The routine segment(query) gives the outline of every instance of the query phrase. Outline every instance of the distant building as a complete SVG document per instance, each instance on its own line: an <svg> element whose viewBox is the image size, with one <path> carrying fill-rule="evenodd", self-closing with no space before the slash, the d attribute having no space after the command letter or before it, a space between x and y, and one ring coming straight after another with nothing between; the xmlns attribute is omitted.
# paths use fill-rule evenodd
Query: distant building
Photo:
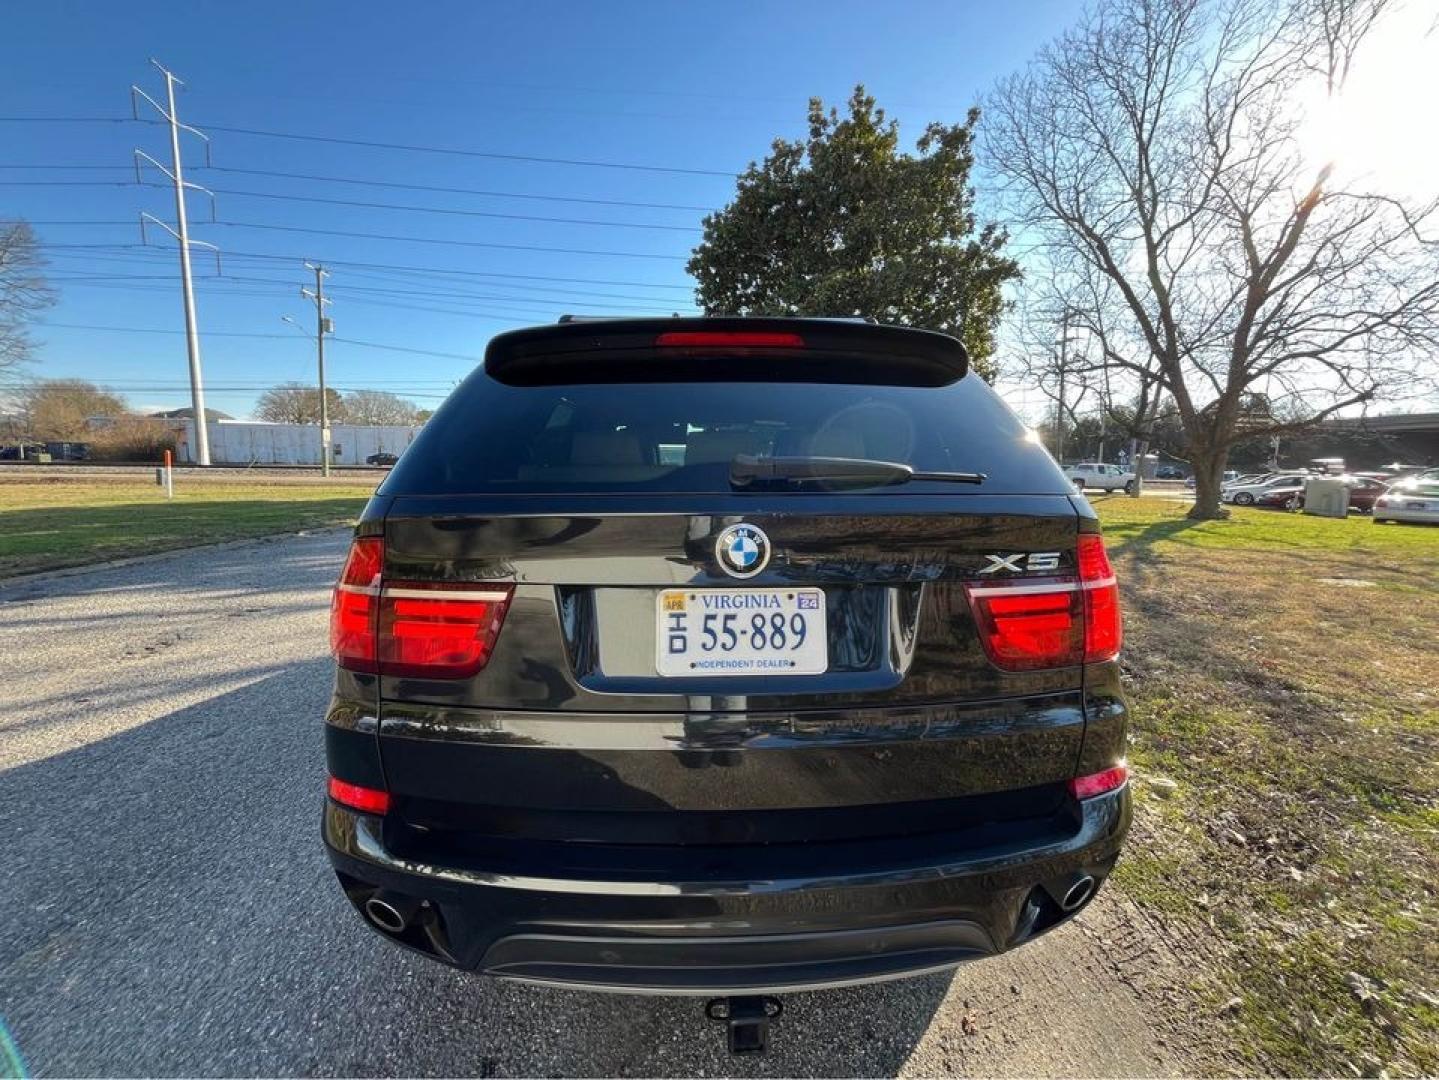
<svg viewBox="0 0 1439 1080"><path fill-rule="evenodd" d="M155 412L147 414L153 418L162 419L192 419L194 415L194 410L191 406L177 409ZM234 418L228 414L217 409L205 408L205 415L208 422L228 421Z"/></svg>
<svg viewBox="0 0 1439 1080"><path fill-rule="evenodd" d="M294 424L222 419L207 425L211 462L215 464L269 464L318 466L320 462L319 425ZM331 424L331 462L336 465L365 465L367 457L378 453L401 454L422 428L418 426ZM195 439L193 418L185 417L178 437L177 461L193 464Z"/></svg>

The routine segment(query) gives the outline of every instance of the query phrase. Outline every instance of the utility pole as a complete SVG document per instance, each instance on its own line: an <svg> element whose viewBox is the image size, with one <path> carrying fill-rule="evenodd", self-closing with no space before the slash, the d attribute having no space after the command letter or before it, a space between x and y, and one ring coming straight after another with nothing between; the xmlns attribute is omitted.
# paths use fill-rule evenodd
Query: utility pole
<svg viewBox="0 0 1439 1080"><path fill-rule="evenodd" d="M1057 459L1062 468L1064 462L1065 432L1065 420L1064 416L1066 389L1068 331L1069 323L1069 312L1067 307L1063 314L1059 362L1059 386L1058 391L1056 437Z"/></svg>
<svg viewBox="0 0 1439 1080"><path fill-rule="evenodd" d="M178 121L175 88L184 83L155 59L151 63L165 76L167 109L133 84L131 88L132 117L139 120L138 98L144 98L170 126L171 168L167 169L142 151L135 150L135 163L138 183L141 159L148 162L171 180L174 187L176 207L176 229L143 212L140 221L143 244L145 240L144 226L147 219L163 228L178 240L182 291L192 404L196 435L195 457L198 465L209 466L210 458L207 420L205 409L201 361L191 269L190 246L194 243L214 249L214 245L189 239L185 189L199 190L211 196L213 217L213 194L200 186L184 181L179 137L181 128L205 141L207 166L209 162L209 138L199 131Z"/></svg>
<svg viewBox="0 0 1439 1080"><path fill-rule="evenodd" d="M305 267L313 272L315 277L315 287L313 291L306 287L301 288L302 297L313 300L316 310L316 340L317 346L322 476L330 476L330 456L331 442L325 378L324 335L332 330L331 320L324 315L324 306L331 302L323 296L323 279L329 275L322 265L305 262Z"/></svg>

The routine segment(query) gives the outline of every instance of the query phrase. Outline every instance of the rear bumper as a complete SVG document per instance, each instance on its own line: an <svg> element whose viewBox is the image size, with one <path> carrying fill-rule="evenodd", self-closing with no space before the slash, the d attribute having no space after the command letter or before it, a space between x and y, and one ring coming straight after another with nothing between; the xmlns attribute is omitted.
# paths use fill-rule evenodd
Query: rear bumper
<svg viewBox="0 0 1439 1080"><path fill-rule="evenodd" d="M943 835L837 846L819 864L809 850L801 873L785 874L783 856L772 847L721 848L686 859L683 872L655 873L655 860L630 848L586 852L583 872L538 853L520 860L511 851L472 852L452 860L407 854L391 823L326 802L323 823L324 840L347 896L358 910L380 888L424 902L419 914L391 940L453 965L502 977L560 985L631 992L722 994L795 990L879 980L943 969L1023 943L1072 916L1058 901L1084 876L1101 882L1113 866L1131 817L1128 787L1070 806L1047 835L975 849Z"/></svg>

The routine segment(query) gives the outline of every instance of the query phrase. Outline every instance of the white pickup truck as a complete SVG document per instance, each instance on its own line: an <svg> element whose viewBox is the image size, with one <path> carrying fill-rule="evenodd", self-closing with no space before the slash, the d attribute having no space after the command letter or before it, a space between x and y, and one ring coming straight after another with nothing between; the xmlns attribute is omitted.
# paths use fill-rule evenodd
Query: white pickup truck
<svg viewBox="0 0 1439 1080"><path fill-rule="evenodd" d="M1118 465L1088 462L1084 462L1065 467L1064 472L1067 478L1079 488L1096 488L1111 492L1120 489L1128 491L1132 488L1136 478L1134 473Z"/></svg>

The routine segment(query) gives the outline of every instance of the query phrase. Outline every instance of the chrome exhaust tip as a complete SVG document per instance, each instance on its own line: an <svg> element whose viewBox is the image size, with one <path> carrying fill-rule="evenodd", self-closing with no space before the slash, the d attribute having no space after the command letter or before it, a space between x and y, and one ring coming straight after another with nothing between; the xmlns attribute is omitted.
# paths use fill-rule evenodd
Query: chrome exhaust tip
<svg viewBox="0 0 1439 1080"><path fill-rule="evenodd" d="M1060 908L1067 913L1075 911L1091 899L1096 889L1095 879L1089 875L1082 875L1075 880L1063 894L1060 900Z"/></svg>
<svg viewBox="0 0 1439 1080"><path fill-rule="evenodd" d="M387 891L380 891L365 900L364 909L365 914L372 924L386 933L395 934L401 933L407 928L420 906L419 901L399 894Z"/></svg>

